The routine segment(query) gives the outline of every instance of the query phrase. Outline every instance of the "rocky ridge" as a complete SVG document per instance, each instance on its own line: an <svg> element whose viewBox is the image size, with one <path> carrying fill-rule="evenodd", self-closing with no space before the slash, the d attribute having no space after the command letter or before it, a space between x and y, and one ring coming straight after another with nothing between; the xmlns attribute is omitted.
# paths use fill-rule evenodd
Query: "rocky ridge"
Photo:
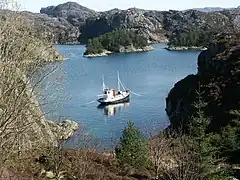
<svg viewBox="0 0 240 180"><path fill-rule="evenodd" d="M203 12L214 12L228 10L232 10L236 8L229 8L215 7L205 7L203 8L194 8L194 10L197 10Z"/></svg>
<svg viewBox="0 0 240 180"><path fill-rule="evenodd" d="M74 26L79 28L80 36L80 42L85 42L89 39L118 29L126 29L135 31L149 40L149 43L167 42L167 38L175 38L180 33L184 32L188 33L193 28L203 30L202 31L216 29L220 31L232 31L236 27L238 31L239 23L239 9L234 9L224 10L220 12L211 12L207 13L196 10L178 11L155 11L132 8L125 10L114 9L109 11L101 12L97 12L82 6L76 3L69 2L55 7L51 6L46 8L41 8L41 13L47 14L51 17L63 18L64 19Z"/></svg>
<svg viewBox="0 0 240 180"><path fill-rule="evenodd" d="M220 12L209 12L207 13L196 10L178 11L155 11L132 8L125 10L113 9L109 11L101 12L97 12L73 2L69 2L55 6L51 6L41 9L41 14L37 14L28 12L24 12L25 14L35 26L37 30L40 30L41 34L52 38L54 43L62 43L66 44L73 43L86 43L88 39L99 36L107 32L111 32L118 29L133 30L137 33L147 38L149 43L168 42L168 39L174 39L182 33L189 33L192 28L202 31L214 30L228 32L233 31L239 31L240 23L240 10L236 8L237 9L224 10Z"/></svg>
<svg viewBox="0 0 240 180"><path fill-rule="evenodd" d="M203 100L208 103L205 113L211 118L210 130L218 131L222 127L228 123L233 118L232 111L239 110L240 104L240 98L239 94L240 86L240 37L232 35L228 36L225 35L216 42L211 45L208 50L202 51L198 58L198 73L195 75L190 75L175 84L173 89L170 92L166 100L166 111L169 116L172 128L177 128L181 125L185 125L186 122L189 121L194 114L195 110L192 103L197 102L197 96L196 91L201 92Z"/></svg>
<svg viewBox="0 0 240 180"><path fill-rule="evenodd" d="M80 5L78 3L74 2L66 2L68 3L61 4L57 6L50 6L45 8L41 8L40 13L49 15L51 17L62 18L66 20L73 25L77 27L79 27L86 22L87 19L90 18L94 17L99 15L99 13L95 11Z"/></svg>

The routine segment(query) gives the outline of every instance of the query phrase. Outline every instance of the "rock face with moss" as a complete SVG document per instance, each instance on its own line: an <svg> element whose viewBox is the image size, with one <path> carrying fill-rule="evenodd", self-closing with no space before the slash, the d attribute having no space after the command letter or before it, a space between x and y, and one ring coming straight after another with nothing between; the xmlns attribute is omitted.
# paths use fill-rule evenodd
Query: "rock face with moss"
<svg viewBox="0 0 240 180"><path fill-rule="evenodd" d="M132 31L119 30L119 31L110 32L96 38L91 39L88 41L87 48L84 54L86 58L87 57L105 56L109 54L116 53L138 52L143 51L148 51L153 49L149 46L146 38L139 35Z"/></svg>
<svg viewBox="0 0 240 180"><path fill-rule="evenodd" d="M204 101L208 103L205 113L212 118L209 128L212 130L220 130L220 128L225 126L234 117L231 112L240 109L240 93L239 95L240 87L240 40L239 36L231 35L227 36L225 35L222 37L218 37L218 41L211 44L209 48L201 53L198 58L198 73L195 75L190 75L175 84L174 88L170 92L166 100L166 111L169 116L172 127L176 128L183 124L183 125L191 118L194 113L193 104L197 99L196 91L201 92L201 95Z"/></svg>

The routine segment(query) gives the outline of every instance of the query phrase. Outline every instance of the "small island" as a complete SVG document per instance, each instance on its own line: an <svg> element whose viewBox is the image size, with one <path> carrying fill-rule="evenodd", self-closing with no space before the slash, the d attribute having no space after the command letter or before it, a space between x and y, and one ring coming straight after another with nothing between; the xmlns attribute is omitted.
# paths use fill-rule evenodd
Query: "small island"
<svg viewBox="0 0 240 180"><path fill-rule="evenodd" d="M167 47L164 49L171 51L177 51L196 50L201 50L199 51L205 50L207 49L209 42L211 42L213 37L215 36L213 35L218 33L213 30L203 31L195 28L193 27L187 27L190 29L185 31L176 32L172 34L168 35L169 42Z"/></svg>
<svg viewBox="0 0 240 180"><path fill-rule="evenodd" d="M107 56L114 53L120 53L137 52L141 52L153 50L153 47L148 45L148 40L144 37L137 34L137 33L133 31L121 30L117 30L119 31L110 32L95 38L89 40L87 44L87 48L84 54L84 57L92 57Z"/></svg>

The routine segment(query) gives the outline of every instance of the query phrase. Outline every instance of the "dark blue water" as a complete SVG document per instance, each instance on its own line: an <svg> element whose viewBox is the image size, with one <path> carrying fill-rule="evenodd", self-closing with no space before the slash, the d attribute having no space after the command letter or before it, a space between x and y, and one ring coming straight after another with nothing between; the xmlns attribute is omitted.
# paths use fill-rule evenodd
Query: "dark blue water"
<svg viewBox="0 0 240 180"><path fill-rule="evenodd" d="M177 81L192 73L196 73L197 69L196 61L199 51L173 52L164 50L165 44L154 45L155 50L150 52L140 53L120 54L107 57L102 57L91 59L81 57L86 47L79 45L70 46L66 45L57 45L57 50L70 59L58 64L61 70L57 70L54 74L46 78L47 86L44 95L48 103L43 107L46 112L48 117L56 120L61 119L71 119L77 121L87 134L97 139L101 143L104 148L110 148L112 143L112 138L119 138L124 128L129 120L133 121L140 130L146 135L158 133L162 129L168 126L169 122L165 112L165 100L170 90ZM97 95L101 94L102 84L102 75L105 75L105 82L108 87L117 87L117 71L120 71L120 77L125 87L142 96L131 95L131 99L130 103L111 106L103 108L98 108L98 104L95 100Z"/></svg>

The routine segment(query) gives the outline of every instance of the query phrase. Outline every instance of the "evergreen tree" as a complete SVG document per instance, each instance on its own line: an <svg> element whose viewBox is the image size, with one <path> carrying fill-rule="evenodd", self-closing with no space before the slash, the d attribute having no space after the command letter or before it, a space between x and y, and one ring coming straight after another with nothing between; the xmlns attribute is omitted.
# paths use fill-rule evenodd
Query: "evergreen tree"
<svg viewBox="0 0 240 180"><path fill-rule="evenodd" d="M218 147L214 146L214 141L216 138L217 134L209 133L207 133L207 129L209 124L210 124L210 119L204 115L204 108L208 105L202 99L202 94L199 89L197 93L198 98L198 102L193 104L196 109L196 116L192 118L191 122L189 124L189 128L190 132L189 137L189 141L191 148L195 155L196 164L196 168L199 175L200 179L213 180L226 180L231 178L228 173L227 169L223 167L219 169L219 165L221 161L222 160L217 157L217 153Z"/></svg>
<svg viewBox="0 0 240 180"><path fill-rule="evenodd" d="M215 140L216 146L220 147L219 148L219 156L226 158L227 161L233 163L240 164L240 157L239 159L240 151L240 120L239 122L240 115L240 111L238 110L231 110L229 114L233 116L233 120L229 122L226 126L222 128L219 135Z"/></svg>
<svg viewBox="0 0 240 180"><path fill-rule="evenodd" d="M121 165L126 164L128 164L136 168L145 167L148 165L148 146L147 141L142 134L135 126L133 122L128 122L128 126L124 129L122 138L120 139L120 143L119 147L116 148L116 156L118 160Z"/></svg>

